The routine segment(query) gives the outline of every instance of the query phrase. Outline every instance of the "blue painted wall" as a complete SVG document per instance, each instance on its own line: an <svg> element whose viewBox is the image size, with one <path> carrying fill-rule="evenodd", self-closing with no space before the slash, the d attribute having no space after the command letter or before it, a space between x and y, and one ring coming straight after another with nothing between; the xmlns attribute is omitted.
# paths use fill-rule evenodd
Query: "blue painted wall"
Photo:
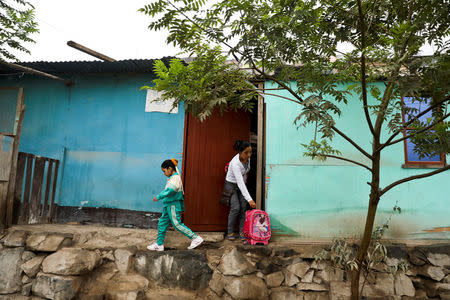
<svg viewBox="0 0 450 300"><path fill-rule="evenodd" d="M323 163L304 157L302 143L308 144L313 137L314 131L312 127L301 128L297 129L293 122L302 109L297 104L272 96L266 96L266 186L266 208L272 219L276 230L297 234L304 237L317 237L332 238L340 236L357 237L362 233L368 204L369 186L365 183L370 180L370 173L365 169L339 160L329 159ZM396 238L450 238L450 231L440 231L434 228L450 226L450 212L448 183L450 182L450 171L431 177L409 182L396 187L383 196L378 209L377 224L385 222L389 217L395 204L401 207L403 213L393 215L387 237ZM371 147L371 137L358 96L351 96L348 105L342 105L342 117L337 119L336 126L369 151ZM382 153L381 185L385 186L401 178L430 171L430 169L404 169L404 143L398 143ZM333 146L341 151L345 157L369 164L368 159L342 138L336 136L333 141ZM276 87L269 81L265 87L270 88ZM290 95L280 90L282 96ZM387 133L385 132L382 140L386 140ZM424 230L431 230L435 232L428 232Z"/></svg>
<svg viewBox="0 0 450 300"><path fill-rule="evenodd" d="M178 114L170 114L155 112L145 112L146 91L139 91L140 86L151 84L152 76L147 74L103 74L99 75L79 75L73 78L75 84L70 88L59 82L35 77L29 77L18 80L0 80L0 86L24 86L26 110L21 141L20 151L58 159L62 162L57 199L60 206L101 207L159 212L162 208L161 204L153 202L152 198L164 187L166 180L160 169L161 162L168 158L175 157L181 161L183 148L184 110L180 106Z"/></svg>

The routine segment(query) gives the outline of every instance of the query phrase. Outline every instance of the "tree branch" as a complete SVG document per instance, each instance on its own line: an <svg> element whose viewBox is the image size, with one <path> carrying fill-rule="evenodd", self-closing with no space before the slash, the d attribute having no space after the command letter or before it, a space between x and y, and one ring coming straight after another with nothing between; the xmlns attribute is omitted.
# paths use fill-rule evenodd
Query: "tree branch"
<svg viewBox="0 0 450 300"><path fill-rule="evenodd" d="M268 74L264 71L258 68L255 63L251 57L248 57L248 58L252 65L254 70L255 70L260 74L266 78L271 80L277 83L285 89L290 93L296 98L297 98L300 103L304 102L303 101L303 99L288 86L288 85L274 77Z"/></svg>
<svg viewBox="0 0 450 300"><path fill-rule="evenodd" d="M369 153L364 150L359 146L355 142L342 132L338 129L336 127L332 126L331 129L337 133L351 144L357 149L364 155L370 159L372 159L372 157Z"/></svg>
<svg viewBox="0 0 450 300"><path fill-rule="evenodd" d="M386 187L380 192L380 196L384 194L388 191L394 187L398 185L412 180L429 177L430 176L446 171L450 169L450 165L447 165L443 167L434 171L428 173L417 175L412 176L404 178L393 183Z"/></svg>
<svg viewBox="0 0 450 300"><path fill-rule="evenodd" d="M433 127L444 120L450 116L450 112L439 119L435 122L420 130L416 131L413 133L409 135L407 135L402 138L392 141L388 143L383 144L383 145L381 148L381 149L385 147L390 146L397 143L416 135L426 131Z"/></svg>
<svg viewBox="0 0 450 300"><path fill-rule="evenodd" d="M322 156L331 158L335 158L336 159L345 161L350 162L357 165L365 168L370 171L372 171L373 170L369 167L361 163L342 157L331 155L321 155L323 154L317 156Z"/></svg>
<svg viewBox="0 0 450 300"><path fill-rule="evenodd" d="M362 97L364 109L364 113L366 118L367 123L372 134L375 135L375 133L368 109L367 94L366 70L366 66L364 50L366 41L366 32L364 16L362 8L361 0L357 0L360 23L361 37L361 75L362 93Z"/></svg>
<svg viewBox="0 0 450 300"><path fill-rule="evenodd" d="M291 101L298 104L302 105L302 103L296 100L283 96L275 94L263 92L259 91L261 90L255 89L256 93L260 94L261 95L268 95L278 97L286 100Z"/></svg>
<svg viewBox="0 0 450 300"><path fill-rule="evenodd" d="M446 102L450 100L450 97L445 98L442 102L436 103L430 106L426 109L406 122L403 126L391 135L385 143L381 145L381 147L376 151L380 151L385 147L390 145L392 140L400 133L402 132L410 125L416 120L427 113L431 110Z"/></svg>

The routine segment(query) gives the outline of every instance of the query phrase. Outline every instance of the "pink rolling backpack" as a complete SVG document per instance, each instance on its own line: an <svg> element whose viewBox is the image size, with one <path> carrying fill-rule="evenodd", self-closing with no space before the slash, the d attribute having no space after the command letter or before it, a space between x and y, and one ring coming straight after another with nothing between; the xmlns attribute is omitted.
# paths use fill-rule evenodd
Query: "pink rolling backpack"
<svg viewBox="0 0 450 300"><path fill-rule="evenodd" d="M243 243L254 245L260 243L267 245L269 240L271 236L271 232L270 221L268 214L264 211L255 209L246 211L246 217L243 230L243 234L244 234L247 240Z"/></svg>

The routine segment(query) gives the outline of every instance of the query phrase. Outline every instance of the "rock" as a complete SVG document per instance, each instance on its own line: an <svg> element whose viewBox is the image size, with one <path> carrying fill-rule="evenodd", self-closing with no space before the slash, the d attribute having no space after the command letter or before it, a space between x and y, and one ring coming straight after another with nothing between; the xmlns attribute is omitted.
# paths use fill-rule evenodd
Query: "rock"
<svg viewBox="0 0 450 300"><path fill-rule="evenodd" d="M230 294L233 299L268 299L268 292L265 284L263 280L254 276L243 276L241 277L236 277L230 280L225 286L225 290Z"/></svg>
<svg viewBox="0 0 450 300"><path fill-rule="evenodd" d="M329 300L329 293L327 292L306 292L303 297L304 297L304 300Z"/></svg>
<svg viewBox="0 0 450 300"><path fill-rule="evenodd" d="M206 256L208 263L211 268L215 268L219 265L223 254L223 250L221 249L210 249L206 250Z"/></svg>
<svg viewBox="0 0 450 300"><path fill-rule="evenodd" d="M377 273L376 276L376 283L374 284L367 284L365 285L363 290L362 295L366 297L379 297L383 296L384 297L392 295L395 295L394 281L393 277L389 274L385 273Z"/></svg>
<svg viewBox="0 0 450 300"><path fill-rule="evenodd" d="M297 288L298 290L307 291L327 291L329 290L326 285L313 283L307 283L301 282L297 284Z"/></svg>
<svg viewBox="0 0 450 300"><path fill-rule="evenodd" d="M272 249L269 247L262 247L258 245L238 245L237 244L236 249L246 257L256 262L256 261L260 261L263 257L270 257L272 253Z"/></svg>
<svg viewBox="0 0 450 300"><path fill-rule="evenodd" d="M207 263L206 256L204 251L195 251L180 250L176 251L156 252L144 251L140 251L135 254L135 269L138 273L147 278L162 286L177 287L188 289L195 290L207 287L212 276L212 271Z"/></svg>
<svg viewBox="0 0 450 300"><path fill-rule="evenodd" d="M416 247L410 252L409 253L409 260L412 264L420 266L424 265L429 262L428 261L424 249L421 247Z"/></svg>
<svg viewBox="0 0 450 300"><path fill-rule="evenodd" d="M319 284L320 284L324 281L322 279L316 276L313 276L313 278L312 282Z"/></svg>
<svg viewBox="0 0 450 300"><path fill-rule="evenodd" d="M259 278L260 278L264 279L265 277L264 273L263 273L259 271L255 273L257 274L255 275Z"/></svg>
<svg viewBox="0 0 450 300"><path fill-rule="evenodd" d="M35 233L29 236L26 241L27 248L35 251L48 252L54 252L58 250L63 243L68 238L62 235L58 234Z"/></svg>
<svg viewBox="0 0 450 300"><path fill-rule="evenodd" d="M222 256L221 262L218 268L219 271L224 275L240 276L252 273L256 271L255 266L250 263L240 252L239 253L235 247L232 250Z"/></svg>
<svg viewBox="0 0 450 300"><path fill-rule="evenodd" d="M313 281L314 274L314 270L313 269L309 269L311 270L308 270L306 274L302 277L301 282L306 283L312 283Z"/></svg>
<svg viewBox="0 0 450 300"><path fill-rule="evenodd" d="M283 287L279 287L271 290L270 296L270 300L300 300L304 299L303 294L296 289L294 288Z"/></svg>
<svg viewBox="0 0 450 300"><path fill-rule="evenodd" d="M36 255L36 254L30 251L24 251L22 255L22 261L26 262L27 261L37 256Z"/></svg>
<svg viewBox="0 0 450 300"><path fill-rule="evenodd" d="M144 295L144 291L108 291L105 296L105 300L138 300L142 299Z"/></svg>
<svg viewBox="0 0 450 300"><path fill-rule="evenodd" d="M225 278L218 271L214 271L209 284L210 289L214 291L218 296L222 296L224 291L224 289L226 282Z"/></svg>
<svg viewBox="0 0 450 300"><path fill-rule="evenodd" d="M284 279L285 277L284 284L289 287L296 285L299 281L300 282L299 278L291 271L288 269L284 269L283 271Z"/></svg>
<svg viewBox="0 0 450 300"><path fill-rule="evenodd" d="M315 272L315 276L319 278L324 282L328 284L329 282L334 281L343 281L344 273L345 272L341 269L336 267L330 266L326 266L325 268L319 271Z"/></svg>
<svg viewBox="0 0 450 300"><path fill-rule="evenodd" d="M436 281L441 281L445 276L445 274L442 267L438 267L429 265L426 265L424 266L418 270L418 274L428 277Z"/></svg>
<svg viewBox="0 0 450 300"><path fill-rule="evenodd" d="M136 252L136 248L132 249L116 249L114 253L115 262L118 270L122 273L124 274L128 273L133 266L132 263L132 259L134 255Z"/></svg>
<svg viewBox="0 0 450 300"><path fill-rule="evenodd" d="M111 279L119 273L116 266L114 262L106 262L86 275L85 275L84 279L85 279L79 299L85 299L94 300L98 299L103 300L106 289Z"/></svg>
<svg viewBox="0 0 450 300"><path fill-rule="evenodd" d="M32 281L31 278L26 275L23 275L22 280L22 284L26 284L31 282Z"/></svg>
<svg viewBox="0 0 450 300"><path fill-rule="evenodd" d="M3 245L9 247L22 247L25 245L25 241L29 233L25 231L15 230L14 231L10 231L8 235L3 239Z"/></svg>
<svg viewBox="0 0 450 300"><path fill-rule="evenodd" d="M149 282L146 278L138 274L123 274L119 273L119 274L112 278L107 287L105 295L105 299L116 300L131 300L142 299L148 286Z"/></svg>
<svg viewBox="0 0 450 300"><path fill-rule="evenodd" d="M442 281L444 283L450 283L450 274L448 275L446 275Z"/></svg>
<svg viewBox="0 0 450 300"><path fill-rule="evenodd" d="M282 272L280 271L273 273L267 275L266 279L266 283L269 288L272 288L280 286L284 280L284 276Z"/></svg>
<svg viewBox="0 0 450 300"><path fill-rule="evenodd" d="M283 247L275 249L273 251L274 256L289 257L296 256L300 254L298 252L291 248L286 247Z"/></svg>
<svg viewBox="0 0 450 300"><path fill-rule="evenodd" d="M306 274L310 267L309 263L302 261L291 265L287 267L287 270L291 271L293 273L297 276L301 278Z"/></svg>
<svg viewBox="0 0 450 300"><path fill-rule="evenodd" d="M429 280L425 282L425 284L426 292L427 296L433 298L438 296L441 294L450 293L450 284L446 283L440 283Z"/></svg>
<svg viewBox="0 0 450 300"><path fill-rule="evenodd" d="M416 265L423 265L429 262L428 257L432 257L432 261L433 260L434 256L429 254L441 254L450 255L450 244L435 244L437 245L423 246L418 246L413 249L409 254L410 262Z"/></svg>
<svg viewBox="0 0 450 300"><path fill-rule="evenodd" d="M21 294L24 296L29 296L31 292L32 284L33 283L26 283L28 284L24 284L22 288Z"/></svg>
<svg viewBox="0 0 450 300"><path fill-rule="evenodd" d="M419 289L421 290L416 290L414 297L416 297L413 299L427 299L427 295L425 290L423 290Z"/></svg>
<svg viewBox="0 0 450 300"><path fill-rule="evenodd" d="M400 262L401 261L397 258L392 258L388 257L386 260L386 265L390 267L392 267L397 266Z"/></svg>
<svg viewBox="0 0 450 300"><path fill-rule="evenodd" d="M398 273L395 277L394 285L395 287L395 294L401 296L411 296L411 297L415 295L415 289L411 280L408 276L403 273Z"/></svg>
<svg viewBox="0 0 450 300"><path fill-rule="evenodd" d="M73 299L76 295L81 287L82 281L81 277L71 276L62 276L42 273L38 273L37 277L32 286L32 291L35 295L46 298L51 299L58 300Z"/></svg>
<svg viewBox="0 0 450 300"><path fill-rule="evenodd" d="M428 253L427 256L428 261L433 265L435 266L442 267L450 267L450 256L446 254L438 253Z"/></svg>
<svg viewBox="0 0 450 300"><path fill-rule="evenodd" d="M387 252L387 257L390 258L395 258L399 260L402 259L406 260L408 256L408 252L407 248L405 244L387 244L385 245Z"/></svg>
<svg viewBox="0 0 450 300"><path fill-rule="evenodd" d="M335 281L331 281L329 289L330 289L329 294L330 300L349 300L351 295L351 286L350 282Z"/></svg>
<svg viewBox="0 0 450 300"><path fill-rule="evenodd" d="M267 275L268 274L283 270L282 269L282 267L272 262L271 259L267 258L263 258L262 260L256 263L256 266L258 270Z"/></svg>
<svg viewBox="0 0 450 300"><path fill-rule="evenodd" d="M20 291L22 283L21 278L21 271L20 266L22 262L21 258L23 253L24 249L23 247L19 247L15 248L9 248L3 249L0 253L0 294L11 294Z"/></svg>
<svg viewBox="0 0 450 300"><path fill-rule="evenodd" d="M102 259L115 262L114 254L112 250L108 251L106 251L101 255Z"/></svg>
<svg viewBox="0 0 450 300"><path fill-rule="evenodd" d="M313 269L320 270L326 269L325 268L330 265L325 261L320 260L322 261L320 261L314 260L311 265L312 270Z"/></svg>
<svg viewBox="0 0 450 300"><path fill-rule="evenodd" d="M97 265L100 261L100 258L98 254L92 251L85 250L77 248L65 248L46 257L42 263L42 269L44 273L50 273L60 275L76 275L85 274L91 272Z"/></svg>
<svg viewBox="0 0 450 300"><path fill-rule="evenodd" d="M20 268L21 268L26 275L32 278L34 278L38 272L45 257L43 256L37 256L26 262L27 263L22 264Z"/></svg>
<svg viewBox="0 0 450 300"><path fill-rule="evenodd" d="M298 263L303 261L301 257L287 257L287 258L275 256L275 257L272 258L272 263L276 264L276 265L284 267Z"/></svg>
<svg viewBox="0 0 450 300"><path fill-rule="evenodd" d="M22 294L15 293L17 294L1 295L0 296L0 300L34 300L42 299L44 298L36 297L31 297L31 299L27 296L23 296Z"/></svg>

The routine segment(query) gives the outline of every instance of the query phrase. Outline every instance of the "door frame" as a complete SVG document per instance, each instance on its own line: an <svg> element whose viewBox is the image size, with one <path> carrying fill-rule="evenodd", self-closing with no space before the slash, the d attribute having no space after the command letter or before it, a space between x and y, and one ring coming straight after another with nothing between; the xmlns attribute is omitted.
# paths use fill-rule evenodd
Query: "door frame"
<svg viewBox="0 0 450 300"><path fill-rule="evenodd" d="M257 161L256 184L256 201L257 209L265 210L265 201L262 200L265 199L265 151L266 139L265 130L266 118L265 109L264 98L260 93L257 98L257 112L256 110L257 118ZM182 174L183 184L185 181L185 176L186 160L188 155L187 150L189 124L190 114L185 112L184 132L183 141L182 170ZM264 82L254 82L258 89L263 91L264 87Z"/></svg>

